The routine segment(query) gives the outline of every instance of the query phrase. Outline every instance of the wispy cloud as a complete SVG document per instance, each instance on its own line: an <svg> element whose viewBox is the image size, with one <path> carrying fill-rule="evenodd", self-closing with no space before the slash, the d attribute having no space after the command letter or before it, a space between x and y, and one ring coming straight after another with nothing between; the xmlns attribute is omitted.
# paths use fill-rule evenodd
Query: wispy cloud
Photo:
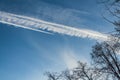
<svg viewBox="0 0 120 80"><path fill-rule="evenodd" d="M81 24L86 21L86 19L81 17L81 16L90 15L90 13L86 11L82 10L80 10L68 8L64 6L61 7L61 6L56 5L43 2L41 2L37 4L35 8L35 12L37 15L38 16L42 19L58 23L65 24L65 25L78 26L79 24L83 25Z"/></svg>
<svg viewBox="0 0 120 80"><path fill-rule="evenodd" d="M69 47L64 47L63 50L62 48L60 52L61 56L61 60L63 60L63 62L67 67L68 69L72 69L78 67L78 61L85 62L83 63L88 63L89 65L89 60L84 57L85 56L79 55L78 57L78 52L74 51L75 50Z"/></svg>
<svg viewBox="0 0 120 80"><path fill-rule="evenodd" d="M25 16L17 15L9 13L4 12L0 12L0 22L3 23L16 26L24 28L33 30L41 32L41 30L46 31L58 33L67 35L72 36L85 38L87 37L93 39L104 41L108 39L108 36L99 32L94 31L85 29L80 29L68 26L57 24L45 21L38 19L33 18Z"/></svg>
<svg viewBox="0 0 120 80"><path fill-rule="evenodd" d="M61 54L62 54L62 59L63 57L64 62L66 65L68 69L72 69L78 66L77 59L77 58L74 52L70 50L66 49L67 50L63 50Z"/></svg>

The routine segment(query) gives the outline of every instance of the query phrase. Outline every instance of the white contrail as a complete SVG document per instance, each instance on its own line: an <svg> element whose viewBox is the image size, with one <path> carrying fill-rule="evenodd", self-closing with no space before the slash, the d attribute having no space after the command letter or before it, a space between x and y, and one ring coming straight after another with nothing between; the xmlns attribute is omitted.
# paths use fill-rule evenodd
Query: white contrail
<svg viewBox="0 0 120 80"><path fill-rule="evenodd" d="M54 32L58 33L72 36L85 38L86 37L93 39L104 41L108 40L108 36L105 34L100 33L95 31L85 29L81 29L75 28L68 26L58 24L45 21L29 17L18 15L5 12L0 11L0 22L3 23L16 26L24 28L33 30L38 31L42 32L41 31L41 30L45 31Z"/></svg>

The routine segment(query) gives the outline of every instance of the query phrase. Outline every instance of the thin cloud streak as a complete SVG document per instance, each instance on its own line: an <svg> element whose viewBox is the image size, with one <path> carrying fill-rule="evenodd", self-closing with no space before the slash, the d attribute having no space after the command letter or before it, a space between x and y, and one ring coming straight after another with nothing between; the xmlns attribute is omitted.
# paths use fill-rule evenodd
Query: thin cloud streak
<svg viewBox="0 0 120 80"><path fill-rule="evenodd" d="M30 29L32 30L41 32L51 34L48 32L53 32L61 34L63 34L71 36L86 38L86 37L97 40L104 41L108 40L108 35L104 34L94 31L85 29L81 29L75 28L68 26L58 24L45 21L38 19L33 18L25 16L18 15L5 12L0 11L0 22L3 23L16 26L23 28Z"/></svg>
<svg viewBox="0 0 120 80"><path fill-rule="evenodd" d="M77 67L78 65L77 61L78 63L77 57L73 51L71 49L65 48L65 49L61 51L62 57L61 55L63 62L64 60L64 62L68 69L72 69Z"/></svg>

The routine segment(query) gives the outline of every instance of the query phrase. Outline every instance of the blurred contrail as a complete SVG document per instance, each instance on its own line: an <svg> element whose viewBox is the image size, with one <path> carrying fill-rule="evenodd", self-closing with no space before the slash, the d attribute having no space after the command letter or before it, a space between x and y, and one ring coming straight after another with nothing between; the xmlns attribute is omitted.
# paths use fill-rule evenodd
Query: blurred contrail
<svg viewBox="0 0 120 80"><path fill-rule="evenodd" d="M81 29L75 28L68 26L58 24L45 21L29 17L25 16L18 15L5 12L0 11L0 22L3 23L11 25L16 26L23 28L29 29L41 32L48 33L49 35L49 32L54 32L67 35L72 36L85 38L87 37L92 39L101 40L99 41L104 41L108 40L108 35L104 34L94 31L85 29Z"/></svg>

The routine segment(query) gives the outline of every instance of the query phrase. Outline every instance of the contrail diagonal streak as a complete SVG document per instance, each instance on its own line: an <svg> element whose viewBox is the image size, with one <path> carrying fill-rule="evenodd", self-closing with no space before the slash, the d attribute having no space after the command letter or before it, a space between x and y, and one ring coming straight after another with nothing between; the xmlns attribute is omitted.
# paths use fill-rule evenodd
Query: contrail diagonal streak
<svg viewBox="0 0 120 80"><path fill-rule="evenodd" d="M5 12L0 11L0 22L3 23L16 26L23 28L30 29L36 31L47 33L49 34L49 32L52 32L63 34L71 36L86 38L87 37L93 39L99 40L102 41L106 41L108 39L108 35L104 34L103 34L99 32L94 31L85 29L80 29L68 26L58 24L45 21L38 19L33 18L25 16L18 15ZM46 32L47 30L48 32Z"/></svg>

